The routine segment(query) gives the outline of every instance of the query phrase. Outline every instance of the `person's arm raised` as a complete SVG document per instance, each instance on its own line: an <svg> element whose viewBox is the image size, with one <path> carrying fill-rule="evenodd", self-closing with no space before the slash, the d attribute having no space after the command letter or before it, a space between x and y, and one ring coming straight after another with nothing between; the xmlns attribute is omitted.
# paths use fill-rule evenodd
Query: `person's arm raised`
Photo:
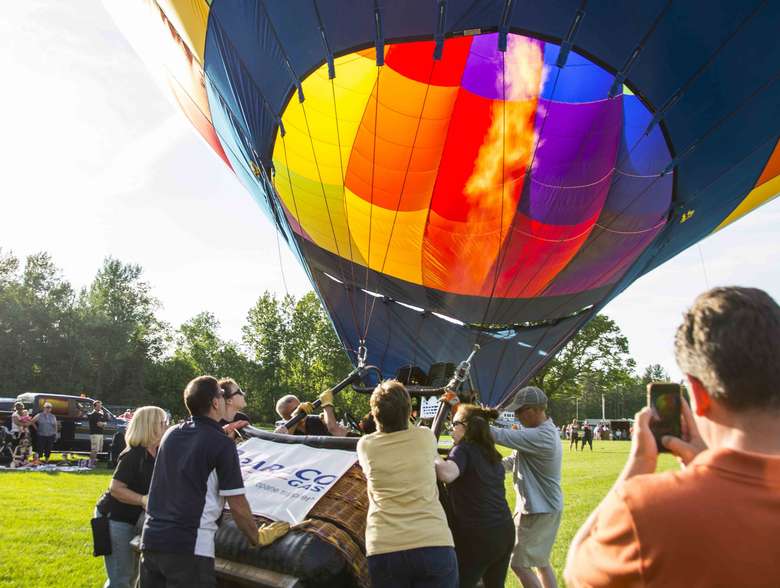
<svg viewBox="0 0 780 588"><path fill-rule="evenodd" d="M549 437L540 427L526 428L514 430L512 429L505 429L491 425L490 429L496 444L513 449L517 450L523 453L535 454L542 453L549 451L550 446Z"/></svg>
<svg viewBox="0 0 780 588"><path fill-rule="evenodd" d="M250 544L254 546L258 544L258 527L252 515L250 506L244 494L226 496L226 500L230 508L233 519L241 532L246 537Z"/></svg>
<svg viewBox="0 0 780 588"><path fill-rule="evenodd" d="M339 423L335 414L335 411L332 405L329 405L324 407L323 411L325 424L330 434L335 437L343 437L347 435L347 430Z"/></svg>
<svg viewBox="0 0 780 588"><path fill-rule="evenodd" d="M320 401L324 416L324 421L329 433L333 436L342 437L347 435L347 429L346 429L340 425L337 419L333 405L334 400L334 396L332 391L329 389L320 394L318 398Z"/></svg>

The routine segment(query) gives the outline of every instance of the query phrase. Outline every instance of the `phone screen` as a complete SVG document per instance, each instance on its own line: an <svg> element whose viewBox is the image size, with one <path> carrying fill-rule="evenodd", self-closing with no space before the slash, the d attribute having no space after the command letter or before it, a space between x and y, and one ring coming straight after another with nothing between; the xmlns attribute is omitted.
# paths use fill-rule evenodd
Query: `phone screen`
<svg viewBox="0 0 780 588"><path fill-rule="evenodd" d="M651 421L650 428L654 435L659 452L665 452L669 451L661 444L661 439L665 434L681 438L681 388L679 384L655 382L648 384L648 404L654 411L654 417Z"/></svg>

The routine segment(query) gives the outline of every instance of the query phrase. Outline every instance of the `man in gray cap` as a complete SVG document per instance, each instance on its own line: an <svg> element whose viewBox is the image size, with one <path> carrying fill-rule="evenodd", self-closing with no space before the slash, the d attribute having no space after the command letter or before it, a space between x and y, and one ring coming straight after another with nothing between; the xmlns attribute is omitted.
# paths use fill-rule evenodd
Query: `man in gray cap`
<svg viewBox="0 0 780 588"><path fill-rule="evenodd" d="M525 588L538 587L550 588L557 586L554 571L550 564L550 556L560 522L563 505L561 486L562 447L557 428L551 419L546 415L547 397L542 390L532 385L519 390L503 411L513 411L523 428L515 430L490 427L497 444L514 449L514 454L503 459L505 469L512 472L517 497L515 517L516 531L516 542L510 562L510 566Z"/></svg>

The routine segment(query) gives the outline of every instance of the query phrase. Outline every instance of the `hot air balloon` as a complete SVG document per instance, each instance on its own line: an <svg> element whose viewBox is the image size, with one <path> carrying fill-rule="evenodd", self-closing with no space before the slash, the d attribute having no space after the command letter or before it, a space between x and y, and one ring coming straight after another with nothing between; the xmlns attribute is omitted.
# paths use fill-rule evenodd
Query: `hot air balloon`
<svg viewBox="0 0 780 588"><path fill-rule="evenodd" d="M481 347L471 374L483 402L497 404L540 369L597 312L635 280L693 244L775 197L780 191L780 45L776 41L780 4L766 1L720 2L650 0L619 3L564 0L530 4L506 0L288 0L106 0L106 6L139 52L158 72L186 116L246 187L302 263L352 360L363 345L369 361L390 377L401 367L460 361L477 342Z"/></svg>

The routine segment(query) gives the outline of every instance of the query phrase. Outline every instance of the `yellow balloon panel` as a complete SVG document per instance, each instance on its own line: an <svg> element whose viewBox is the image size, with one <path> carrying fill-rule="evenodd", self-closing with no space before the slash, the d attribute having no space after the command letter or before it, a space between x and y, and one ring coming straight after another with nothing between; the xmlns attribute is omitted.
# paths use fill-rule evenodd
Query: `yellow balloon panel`
<svg viewBox="0 0 780 588"><path fill-rule="evenodd" d="M200 63L204 63L206 33L210 7L206 0L155 0L159 6L169 19L184 41L195 55Z"/></svg>
<svg viewBox="0 0 780 588"><path fill-rule="evenodd" d="M394 211L375 206L346 189L346 197L349 226L354 242L363 259L369 259L368 267L413 283L422 284L420 252L422 245L428 213L427 209L415 211Z"/></svg>

